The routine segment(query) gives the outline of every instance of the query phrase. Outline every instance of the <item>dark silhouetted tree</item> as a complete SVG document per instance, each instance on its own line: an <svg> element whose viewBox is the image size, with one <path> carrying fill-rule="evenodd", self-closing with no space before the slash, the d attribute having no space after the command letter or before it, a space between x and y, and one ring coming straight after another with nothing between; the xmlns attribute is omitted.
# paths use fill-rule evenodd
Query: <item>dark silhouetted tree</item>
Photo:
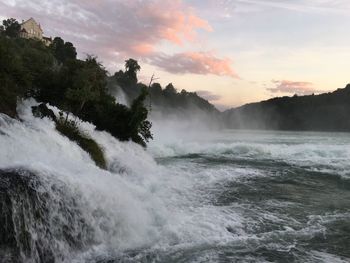
<svg viewBox="0 0 350 263"><path fill-rule="evenodd" d="M148 115L148 111L144 104L145 100L148 95L148 92L146 88L141 89L141 93L133 102L130 109L131 111L131 119L130 123L131 139L135 142L144 146L146 146L146 142L154 138L150 130L152 126L151 122L147 120Z"/></svg>
<svg viewBox="0 0 350 263"><path fill-rule="evenodd" d="M125 73L132 82L137 83L137 72L140 71L141 68L137 61L131 58L125 61Z"/></svg>
<svg viewBox="0 0 350 263"><path fill-rule="evenodd" d="M64 63L66 60L71 59L76 59L76 55L77 55L76 49L71 42L64 42L64 40L59 37L55 37L50 47L53 51L55 57L59 62Z"/></svg>
<svg viewBox="0 0 350 263"><path fill-rule="evenodd" d="M65 59L76 59L77 54L76 49L71 42L67 42L64 44L64 48L65 52L64 50Z"/></svg>
<svg viewBox="0 0 350 263"><path fill-rule="evenodd" d="M20 29L21 27L17 20L13 18L8 18L10 19L3 20L3 29L5 34L10 37L18 37L19 35Z"/></svg>
<svg viewBox="0 0 350 263"><path fill-rule="evenodd" d="M79 115L83 108L85 104L89 101L95 101L99 99L101 95L105 92L106 80L106 70L97 62L97 58L89 55L85 61L83 68L77 71L73 78L73 82L71 87L67 90L65 95L68 103L68 107L70 111L77 115Z"/></svg>
<svg viewBox="0 0 350 263"><path fill-rule="evenodd" d="M176 89L175 88L172 83L169 83L165 88L164 90L165 94L173 95L177 93Z"/></svg>

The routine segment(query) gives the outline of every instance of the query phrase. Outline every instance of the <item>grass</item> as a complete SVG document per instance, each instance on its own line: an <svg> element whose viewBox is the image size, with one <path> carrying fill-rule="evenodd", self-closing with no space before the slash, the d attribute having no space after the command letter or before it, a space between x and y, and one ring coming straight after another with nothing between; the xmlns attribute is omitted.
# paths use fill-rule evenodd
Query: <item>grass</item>
<svg viewBox="0 0 350 263"><path fill-rule="evenodd" d="M92 159L96 164L98 166L103 169L106 169L106 162L103 151L102 150L100 146L91 138L87 135L81 132L74 121L66 121L63 119L59 119L56 123L56 128L60 133L76 143L85 151L89 154Z"/></svg>

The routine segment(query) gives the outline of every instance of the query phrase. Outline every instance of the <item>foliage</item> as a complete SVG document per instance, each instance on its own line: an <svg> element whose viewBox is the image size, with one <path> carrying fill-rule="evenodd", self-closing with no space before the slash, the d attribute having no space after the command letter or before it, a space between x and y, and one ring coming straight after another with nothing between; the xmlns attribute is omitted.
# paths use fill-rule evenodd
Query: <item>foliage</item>
<svg viewBox="0 0 350 263"><path fill-rule="evenodd" d="M137 83L137 72L140 71L141 67L139 65L137 61L131 58L125 61L125 74L133 83Z"/></svg>
<svg viewBox="0 0 350 263"><path fill-rule="evenodd" d="M16 117L16 98L33 97L39 102L48 103L64 110L68 116L71 112L83 120L92 122L100 130L106 130L120 140L132 140L144 146L152 136L150 131L151 123L147 121L148 110L143 105L146 98L146 93L139 97L132 108L128 108L115 102L114 98L107 92L106 85L108 76L103 66L98 62L96 57L89 56L84 60L76 59L76 52L74 47L70 42L65 42L60 38L56 37L50 47L46 47L41 41L9 37L0 34L0 112ZM121 73L127 83L137 83L137 72L141 69L136 60L128 59L126 65L126 71Z"/></svg>
<svg viewBox="0 0 350 263"><path fill-rule="evenodd" d="M120 85L122 85L126 87L132 86L137 84L137 72L140 71L141 67L140 66L136 60L129 58L131 59L126 60L125 63L125 72L124 72L121 70L115 73L114 76L114 77Z"/></svg>
<svg viewBox="0 0 350 263"><path fill-rule="evenodd" d="M81 132L78 128L77 123L71 120L65 120L62 116L56 123L56 128L60 133L76 143L85 151L89 154L92 159L96 164L98 166L103 169L106 169L106 162L103 151L99 145L92 139L87 135Z"/></svg>
<svg viewBox="0 0 350 263"><path fill-rule="evenodd" d="M16 105L17 97L24 97L29 96L34 89L35 89L38 77L45 68L49 67L53 60L53 57L43 49L45 48L40 42L21 39L13 39L2 36L0 38L0 92L0 111L5 113L13 117L16 115Z"/></svg>
<svg viewBox="0 0 350 263"><path fill-rule="evenodd" d="M165 94L169 96L176 94L177 92L175 88L172 83L170 83L165 87L164 92Z"/></svg>
<svg viewBox="0 0 350 263"><path fill-rule="evenodd" d="M335 131L350 131L350 120L349 116L350 108L350 84L344 89L339 89L331 93L326 93L318 95L299 96L275 98L257 103L250 104L234 109L225 112L225 119L231 128L256 129L295 130Z"/></svg>
<svg viewBox="0 0 350 263"><path fill-rule="evenodd" d="M13 18L8 19L4 20L3 21L3 25L2 29L7 36L10 37L18 37L21 27L17 20Z"/></svg>
<svg viewBox="0 0 350 263"><path fill-rule="evenodd" d="M184 109L186 110L197 109L201 110L210 114L219 115L219 111L210 103L206 100L197 95L197 93L193 92L188 92L185 90L180 91L182 92L178 92L171 82L163 89L159 83L154 83L149 87L141 83L133 84L127 83L123 81L125 77L124 72L120 71L113 76L110 81L115 81L122 89L130 99L136 99L141 93L143 89L147 89L149 97L145 99L146 103L147 104L152 106L152 108L157 108L163 111L172 111L175 109Z"/></svg>
<svg viewBox="0 0 350 263"><path fill-rule="evenodd" d="M145 142L149 142L149 139L153 139L153 135L150 131L150 129L152 125L147 119L148 112L146 108L144 107L143 103L148 93L147 89L143 88L145 89L142 89L141 93L133 102L131 106L131 118L130 125L131 137L133 141L138 143L144 146L146 146Z"/></svg>
<svg viewBox="0 0 350 263"><path fill-rule="evenodd" d="M64 42L64 40L63 39L59 37L55 37L50 46L56 59L61 63L64 63L66 60L71 59L76 59L76 55L77 55L76 49L71 42Z"/></svg>
<svg viewBox="0 0 350 263"><path fill-rule="evenodd" d="M76 74L73 78L71 87L67 89L65 95L65 99L67 103L68 107L70 111L77 115L82 111L84 106L86 102L94 102L100 98L101 94L104 92L106 84L105 77L106 79L106 72L97 61L95 57L88 56L83 66Z"/></svg>
<svg viewBox="0 0 350 263"><path fill-rule="evenodd" d="M46 106L46 104L42 103L37 106L32 106L32 112L35 117L42 118L46 117L51 119L52 120L56 122L57 120L57 118L53 111Z"/></svg>

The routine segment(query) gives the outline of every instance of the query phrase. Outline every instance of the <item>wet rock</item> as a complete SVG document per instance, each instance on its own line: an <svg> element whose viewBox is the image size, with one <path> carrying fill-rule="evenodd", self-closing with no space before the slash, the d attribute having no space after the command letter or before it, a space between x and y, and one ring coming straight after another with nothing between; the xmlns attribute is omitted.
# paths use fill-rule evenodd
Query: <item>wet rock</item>
<svg viewBox="0 0 350 263"><path fill-rule="evenodd" d="M36 117L42 118L47 117L55 121L57 120L57 119L53 111L46 106L46 104L42 103L37 106L33 106L32 109L33 115Z"/></svg>
<svg viewBox="0 0 350 263"><path fill-rule="evenodd" d="M54 262L64 260L65 256L73 251L80 250L86 245L92 242L93 232L91 228L84 219L74 195L72 195L62 182L52 182L34 173L22 170L0 170L0 262L24 262L29 259L35 262Z"/></svg>

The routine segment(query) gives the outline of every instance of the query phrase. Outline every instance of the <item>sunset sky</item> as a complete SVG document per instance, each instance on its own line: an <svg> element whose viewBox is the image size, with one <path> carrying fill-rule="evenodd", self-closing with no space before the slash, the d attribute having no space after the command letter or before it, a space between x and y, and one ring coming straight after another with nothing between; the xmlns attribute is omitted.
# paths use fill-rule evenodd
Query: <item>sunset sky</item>
<svg viewBox="0 0 350 263"><path fill-rule="evenodd" d="M350 80L350 0L181 0L93 0L0 0L0 19L13 17L21 21L32 17L41 24L46 36L60 36L65 40L74 43L82 59L87 54L96 54L111 74L122 68L124 60L130 57L137 59L141 65L140 80L148 82L153 72L163 86L171 81L178 90L196 91L222 109L283 95L320 93L344 87Z"/></svg>

